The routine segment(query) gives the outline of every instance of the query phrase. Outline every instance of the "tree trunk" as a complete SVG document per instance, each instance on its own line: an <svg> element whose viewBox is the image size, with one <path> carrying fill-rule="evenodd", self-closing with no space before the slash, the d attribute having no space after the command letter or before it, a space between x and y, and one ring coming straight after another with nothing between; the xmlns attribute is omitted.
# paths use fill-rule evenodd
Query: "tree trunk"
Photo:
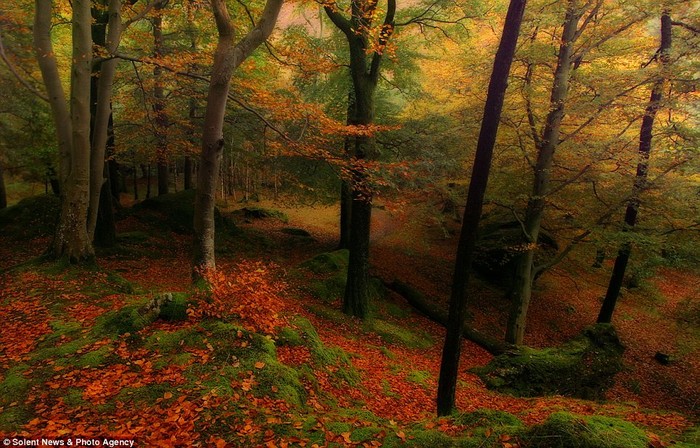
<svg viewBox="0 0 700 448"><path fill-rule="evenodd" d="M184 163L184 174L183 172L184 180L184 190L188 190L192 189L192 170L193 172L192 164L192 160L190 156L185 156Z"/></svg>
<svg viewBox="0 0 700 448"><path fill-rule="evenodd" d="M641 125L639 143L639 160L631 197L626 208L623 231L629 231L635 227L640 203L639 195L646 186L648 174L649 159L652 147L653 129L656 114L661 106L667 68L669 61L669 54L672 43L672 22L669 14L666 10L661 17L661 44L658 52L662 67L662 76L655 81L647 107ZM613 315L631 252L631 244L627 241L621 247L616 258L605 298L597 319L597 323L610 323Z"/></svg>
<svg viewBox="0 0 700 448"><path fill-rule="evenodd" d="M462 334L466 315L467 291L477 237L478 226L483 206L483 202L491 166L492 157L511 66L527 0L511 0L506 17L501 40L494 61L473 168L456 257L451 294L446 336L443 349L437 396L438 415L448 415L454 407Z"/></svg>
<svg viewBox="0 0 700 448"><path fill-rule="evenodd" d="M154 92L155 132L156 144L157 178L158 195L169 194L169 151L167 137L168 118L165 108L165 97L162 77L163 69L159 66L154 66L153 73L155 81ZM164 52L164 46L162 28L162 11L165 7L166 2L158 2L155 7L155 15L152 20L154 43L154 58L158 59L162 57Z"/></svg>
<svg viewBox="0 0 700 448"><path fill-rule="evenodd" d="M3 209L7 207L7 199L5 182L4 177L4 170L1 162L0 164L0 209Z"/></svg>
<svg viewBox="0 0 700 448"><path fill-rule="evenodd" d="M378 2L371 0L352 2L350 19L344 17L335 4L324 4L324 9L329 18L344 34L348 43L350 55L350 74L352 82L354 109L348 120L351 125L365 127L374 122L376 88L378 83L383 51L394 30L394 17L396 10L396 0L388 0L384 21L377 42L370 47L372 20L375 14ZM369 264L369 245L372 199L372 188L368 181L368 175L361 161L376 159L376 153L373 136L357 135L353 137L354 145L351 164L352 178L351 190L352 202L350 210L351 222L349 247L350 251L347 282L343 302L343 310L348 314L361 318L367 317L369 290L368 274Z"/></svg>
<svg viewBox="0 0 700 448"><path fill-rule="evenodd" d="M88 208L90 172L90 85L92 58L92 47L90 1L84 0L74 0L72 4L72 49L70 111L67 106L61 81L52 47L50 34L52 7L51 2L37 0L35 4L34 41L42 77L47 90L58 135L58 142L61 165L60 177L61 183L61 213L50 251L55 258L67 258L70 262L75 263L94 258L94 252L86 227Z"/></svg>
<svg viewBox="0 0 700 448"><path fill-rule="evenodd" d="M508 343L519 345L523 342L527 313L531 297L533 278L533 262L542 220L546 204L546 198L550 189L551 171L554 154L559 142L561 123L564 115L565 103L567 97L572 66L573 45L577 38L578 24L583 12L577 0L569 0L561 40L550 100L550 111L547 116L543 135L538 146L538 156L535 168L533 189L527 207L523 224L523 244L524 252L519 258L516 269L514 285L514 295L509 316L505 338Z"/></svg>
<svg viewBox="0 0 700 448"><path fill-rule="evenodd" d="M218 184L218 174L224 144L223 127L230 81L234 71L273 31L283 0L267 0L262 16L254 28L234 45L234 29L224 0L211 0L219 36L214 58L204 120L200 161L198 169L194 219L193 260L193 275L195 279L199 278L203 270L215 269L214 218L216 188Z"/></svg>
<svg viewBox="0 0 700 448"><path fill-rule="evenodd" d="M338 249L350 249L351 212L352 206L352 191L350 183L345 177L341 176L340 201L340 219L339 224L340 228ZM354 89L351 89L348 95L347 124L350 124L355 111ZM344 155L347 159L352 156L351 146L352 140L349 136L344 138Z"/></svg>
<svg viewBox="0 0 700 448"><path fill-rule="evenodd" d="M93 68L93 76L91 80L91 146L90 169L90 198L87 225L88 234L91 240L95 240L95 231L99 217L107 220L100 223L102 236L100 239L102 244L111 244L109 235L116 235L116 230L107 228L115 225L113 217L112 201L103 198L105 187L111 196L109 180L105 175L110 174L105 159L106 150L110 137L110 125L113 121L111 103L113 81L115 76L117 59L110 59ZM114 53L117 49L121 36L121 0L110 0L107 13L97 8L93 8L92 36L94 44L105 47L108 53ZM99 207L109 207L111 210L100 210Z"/></svg>

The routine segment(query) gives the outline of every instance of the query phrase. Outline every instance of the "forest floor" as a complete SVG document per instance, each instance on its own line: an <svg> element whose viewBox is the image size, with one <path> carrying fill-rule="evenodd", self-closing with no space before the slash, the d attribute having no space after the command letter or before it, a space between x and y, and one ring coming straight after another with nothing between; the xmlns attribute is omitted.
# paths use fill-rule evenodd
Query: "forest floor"
<svg viewBox="0 0 700 448"><path fill-rule="evenodd" d="M336 247L336 208L328 207L305 208L263 203L254 205L284 211L285 219L247 219L237 213L234 219L239 230L219 238L218 262L222 297L247 291L246 308L235 309L236 319L224 316L231 305L220 301L194 309L183 321L141 320L145 304L166 291L193 302L198 296L191 289L189 261L190 236L163 228L163 221L132 214L118 222L119 248L98 252L97 267L84 269L34 262L8 270L41 254L50 238L25 222L20 236L4 229L0 237L0 316L4 324L0 339L0 437L120 437L137 440L138 446L503 446L695 446L699 444L700 392L700 335L696 324L683 320L689 304L698 303L698 272L661 267L642 289L626 291L614 321L626 348L624 369L604 403L560 397L518 398L490 391L467 369L488 363L492 356L471 342L463 342L457 404L460 414L436 419L434 401L444 329L413 311L400 296L390 293L374 307L374 319L364 323L342 315L334 273L305 268L302 262ZM385 281L402 280L443 303L449 292L456 223L447 223L425 208L406 207L400 211L374 210L372 272ZM566 340L594 321L605 286L606 270L591 270L575 257L541 277L530 312L526 343L540 348ZM496 336L502 335L506 304L502 291L476 280L471 291L474 326ZM576 414L584 431L570 435L552 431L552 416L564 411ZM673 362L665 366L654 361L656 351L673 354ZM609 431L586 445L579 441L592 437L597 423ZM304 228L311 236L296 235L289 228Z"/></svg>

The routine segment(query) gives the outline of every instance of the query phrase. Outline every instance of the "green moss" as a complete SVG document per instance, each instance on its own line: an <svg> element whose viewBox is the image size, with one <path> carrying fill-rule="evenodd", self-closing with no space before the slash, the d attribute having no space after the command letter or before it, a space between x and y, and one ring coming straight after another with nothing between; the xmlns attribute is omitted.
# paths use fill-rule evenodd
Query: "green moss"
<svg viewBox="0 0 700 448"><path fill-rule="evenodd" d="M116 272L109 272L107 275L107 281L109 284L109 286L118 292L126 294L134 294L140 289L132 283L124 278Z"/></svg>
<svg viewBox="0 0 700 448"><path fill-rule="evenodd" d="M180 350L180 347L185 346L196 347L203 346L203 336L199 333L188 328L188 329L173 331L156 331L147 338L145 342L144 347L150 350L158 350L164 353Z"/></svg>
<svg viewBox="0 0 700 448"><path fill-rule="evenodd" d="M83 398L83 389L70 387L63 396L63 400L65 404L71 407L75 407L84 406L88 404Z"/></svg>
<svg viewBox="0 0 700 448"><path fill-rule="evenodd" d="M645 448L650 444L645 432L628 422L615 418L599 416L580 416L564 412L559 412L551 415L544 423L535 426L523 436L529 446L536 448L540 447L553 448Z"/></svg>
<svg viewBox="0 0 700 448"><path fill-rule="evenodd" d="M300 381L299 375L297 371L283 364L272 358L266 358L264 366L260 369L255 369L257 384L254 390L258 396L273 396L283 400L292 405L299 406L303 404L305 396L305 390Z"/></svg>
<svg viewBox="0 0 700 448"><path fill-rule="evenodd" d="M142 301L125 306L120 309L103 315L98 318L93 329L93 333L105 336L115 336L127 333L133 334L142 329L150 323L150 319L139 312L139 309L146 303L146 299Z"/></svg>
<svg viewBox="0 0 700 448"><path fill-rule="evenodd" d="M414 348L425 349L431 347L434 343L428 334L424 333L420 334L400 326L378 319L373 319L365 323L365 327L368 331L372 331L378 334L385 341L389 343L401 344L410 348Z"/></svg>
<svg viewBox="0 0 700 448"><path fill-rule="evenodd" d="M411 381L427 387L427 380L431 378L430 372L418 370L412 370L407 374L406 379L409 381Z"/></svg>
<svg viewBox="0 0 700 448"><path fill-rule="evenodd" d="M82 338L67 342L58 346L45 347L34 351L31 358L32 362L43 361L52 358L58 359L66 357L75 353L83 347L95 341L94 339L86 338Z"/></svg>
<svg viewBox="0 0 700 448"><path fill-rule="evenodd" d="M303 345L303 341L301 336L298 331L290 327L283 327L278 334L278 342L280 345L295 346L299 346Z"/></svg>
<svg viewBox="0 0 700 448"><path fill-rule="evenodd" d="M331 366L335 367L332 371L333 375L345 381L351 386L359 383L359 374L352 365L348 354L338 347L326 347L321 340L311 322L304 318L299 318L294 321L294 325L298 328L306 345L309 347L313 360L317 363L323 366Z"/></svg>
<svg viewBox="0 0 700 448"><path fill-rule="evenodd" d="M350 424L343 422L329 422L325 424L325 429L332 432L335 434L341 434L347 432L351 432L352 428Z"/></svg>
<svg viewBox="0 0 700 448"><path fill-rule="evenodd" d="M167 301L162 304L158 318L170 322L179 321L183 321L187 319L188 295L183 293L172 293L172 301Z"/></svg>
<svg viewBox="0 0 700 448"><path fill-rule="evenodd" d="M14 406L0 411L0 432L4 432L11 433L19 431L30 419L31 415L27 408L23 406Z"/></svg>
<svg viewBox="0 0 700 448"><path fill-rule="evenodd" d="M0 384L0 401L3 405L15 402L23 402L30 385L29 380L22 374L30 367L24 363L10 368L5 374L4 378Z"/></svg>
<svg viewBox="0 0 700 448"><path fill-rule="evenodd" d="M112 354L112 348L108 344L97 349L87 353L81 356L74 364L78 367L96 367L105 363L107 358Z"/></svg>
<svg viewBox="0 0 700 448"><path fill-rule="evenodd" d="M352 431L350 437L351 441L357 443L368 442L377 438L382 433L382 429L375 426L365 426L367 427L358 428Z"/></svg>
<svg viewBox="0 0 700 448"><path fill-rule="evenodd" d="M346 271L340 271L328 277L308 281L308 288L313 296L325 302L335 302L342 299L344 292L347 279L347 275Z"/></svg>
<svg viewBox="0 0 700 448"><path fill-rule="evenodd" d="M341 324L348 321L348 316L340 311L340 310L323 305L310 305L307 309L315 315L320 317L333 323Z"/></svg>
<svg viewBox="0 0 700 448"><path fill-rule="evenodd" d="M599 324L586 328L579 336L560 346L540 350L524 347L496 357L486 366L472 369L486 384L488 388L519 396L535 396L559 394L589 399L603 398L604 391L613 384L614 375L622 369L622 354L624 350L612 326Z"/></svg>
<svg viewBox="0 0 700 448"><path fill-rule="evenodd" d="M300 264L300 267L307 269L316 274L329 274L347 270L349 256L349 252L346 248L332 252L322 253Z"/></svg>

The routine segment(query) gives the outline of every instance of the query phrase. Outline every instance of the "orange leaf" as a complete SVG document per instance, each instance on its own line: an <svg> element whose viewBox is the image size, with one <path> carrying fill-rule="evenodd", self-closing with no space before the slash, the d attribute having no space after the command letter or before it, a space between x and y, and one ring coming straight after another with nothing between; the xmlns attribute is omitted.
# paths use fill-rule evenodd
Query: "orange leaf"
<svg viewBox="0 0 700 448"><path fill-rule="evenodd" d="M259 361L254 364L254 367L258 369L262 369L265 365L265 363L260 361Z"/></svg>

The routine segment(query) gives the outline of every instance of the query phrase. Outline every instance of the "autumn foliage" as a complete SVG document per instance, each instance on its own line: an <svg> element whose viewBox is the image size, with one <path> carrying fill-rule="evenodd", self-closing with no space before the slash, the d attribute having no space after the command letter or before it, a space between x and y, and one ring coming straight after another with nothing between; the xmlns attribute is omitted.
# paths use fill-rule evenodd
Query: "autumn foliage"
<svg viewBox="0 0 700 448"><path fill-rule="evenodd" d="M284 282L274 277L273 273L275 267L261 262L241 261L229 272L212 270L205 272L203 276L209 285L209 291L199 293L196 297L196 305L189 310L189 314L194 317L219 317L236 316L248 330L272 334L281 323L279 312L283 309L283 304L280 294L284 293L286 286Z"/></svg>

